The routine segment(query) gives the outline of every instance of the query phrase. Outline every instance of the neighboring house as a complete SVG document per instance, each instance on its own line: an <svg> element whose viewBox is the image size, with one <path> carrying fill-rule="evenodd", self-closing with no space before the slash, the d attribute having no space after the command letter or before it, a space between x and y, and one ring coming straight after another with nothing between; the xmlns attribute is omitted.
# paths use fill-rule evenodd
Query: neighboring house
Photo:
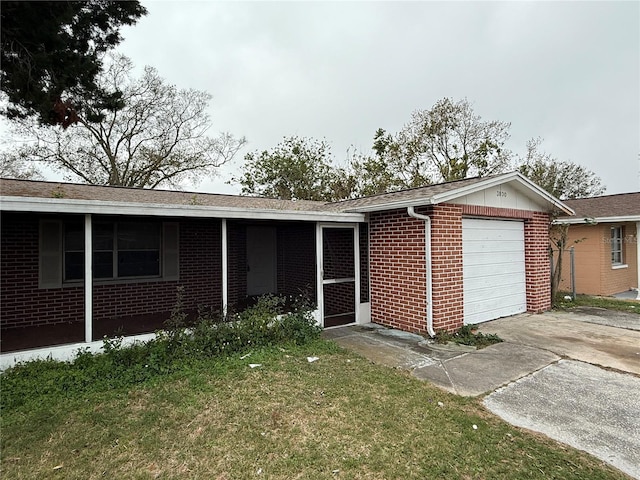
<svg viewBox="0 0 640 480"><path fill-rule="evenodd" d="M640 192L630 193L571 200L563 202L575 211L575 215L558 218L557 222L569 224L567 248L573 246L575 259L575 281L577 293L608 296L639 288L640 263L640 245L638 241L638 232L640 228ZM563 264L563 272L560 290L571 291L571 273L568 254L565 254Z"/></svg>
<svg viewBox="0 0 640 480"><path fill-rule="evenodd" d="M336 203L276 200L264 198L0 179L1 235L0 264L1 345L3 365L39 352L64 356L81 346L97 347L103 336L144 334L161 328L175 304L177 288L182 286L184 310L234 311L248 304L257 296L269 293L291 296L306 294L315 306L317 322L324 327L370 321L414 332L433 333L527 311L540 312L550 308L548 229L551 212L574 212L518 173L457 181ZM39 348L23 355L16 352Z"/></svg>

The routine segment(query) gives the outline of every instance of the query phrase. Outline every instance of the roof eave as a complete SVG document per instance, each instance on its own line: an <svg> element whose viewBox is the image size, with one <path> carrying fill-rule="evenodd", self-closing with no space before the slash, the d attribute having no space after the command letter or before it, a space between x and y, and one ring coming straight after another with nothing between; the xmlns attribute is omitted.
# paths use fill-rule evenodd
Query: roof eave
<svg viewBox="0 0 640 480"><path fill-rule="evenodd" d="M5 211L48 213L81 214L126 215L173 217L221 218L238 219L287 220L354 223L353 222L365 222L364 214L359 213L301 210L251 209L232 207L200 206L122 202L28 197L0 196L0 210Z"/></svg>
<svg viewBox="0 0 640 480"><path fill-rule="evenodd" d="M450 201L465 195L467 195L511 181L515 181L527 187L540 197L548 204L555 208L569 215L575 215L575 211L528 179L518 172L512 172L494 177L446 192L428 197L392 202L387 203L354 208L345 210L351 212L370 212L404 208L413 206L414 207L424 205L433 205Z"/></svg>
<svg viewBox="0 0 640 480"><path fill-rule="evenodd" d="M343 210L346 212L363 213L367 213L379 211L392 210L433 204L432 197L425 197L423 198L398 201L360 207Z"/></svg>
<svg viewBox="0 0 640 480"><path fill-rule="evenodd" d="M537 185L533 182L518 172L511 172L506 174L490 178L483 182L479 182L468 186L438 195L434 196L434 203L443 203L454 199L464 195L467 195L511 181L515 181L527 187L540 197L545 202L568 215L575 215L575 211Z"/></svg>
<svg viewBox="0 0 640 480"><path fill-rule="evenodd" d="M638 222L640 222L640 215L629 215L627 216L619 216L597 217L561 218L554 220L553 224L586 224L609 223Z"/></svg>

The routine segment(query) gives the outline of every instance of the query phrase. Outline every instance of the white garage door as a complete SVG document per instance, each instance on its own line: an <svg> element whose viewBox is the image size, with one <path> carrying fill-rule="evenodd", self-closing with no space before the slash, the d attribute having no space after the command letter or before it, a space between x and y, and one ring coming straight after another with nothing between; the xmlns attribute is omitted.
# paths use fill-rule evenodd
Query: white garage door
<svg viewBox="0 0 640 480"><path fill-rule="evenodd" d="M463 219L463 266L464 296L464 324L474 324L526 311L526 287L524 241L524 224L520 221L484 220L474 219Z"/></svg>

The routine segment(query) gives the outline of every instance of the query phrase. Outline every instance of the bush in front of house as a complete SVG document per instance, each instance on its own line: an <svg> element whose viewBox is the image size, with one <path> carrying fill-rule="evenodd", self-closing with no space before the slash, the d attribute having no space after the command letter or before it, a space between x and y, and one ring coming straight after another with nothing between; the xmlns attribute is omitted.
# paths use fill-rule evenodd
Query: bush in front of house
<svg viewBox="0 0 640 480"><path fill-rule="evenodd" d="M44 399L51 395L80 395L109 388L122 388L147 381L157 376L169 374L188 367L192 363L219 358L226 358L258 348L280 345L302 345L319 338L321 330L313 317L310 303L302 301L297 301L289 312L282 313L284 298L273 296L264 296L254 305L241 312L224 317L210 313L200 313L196 322L187 327L184 323L185 317L181 308L181 296L179 291L175 308L165 330L158 332L155 339L126 346L122 345L122 337L103 339L103 352L96 354L80 349L73 362L60 362L49 359L25 362L7 370L0 375L2 390L1 409L15 408L27 402Z"/></svg>
<svg viewBox="0 0 640 480"><path fill-rule="evenodd" d="M446 344L450 342L462 345L475 346L478 350L486 347L503 341L497 334L485 334L476 331L477 327L473 325L464 325L461 328L454 332L440 331L436 333L435 340L437 344Z"/></svg>

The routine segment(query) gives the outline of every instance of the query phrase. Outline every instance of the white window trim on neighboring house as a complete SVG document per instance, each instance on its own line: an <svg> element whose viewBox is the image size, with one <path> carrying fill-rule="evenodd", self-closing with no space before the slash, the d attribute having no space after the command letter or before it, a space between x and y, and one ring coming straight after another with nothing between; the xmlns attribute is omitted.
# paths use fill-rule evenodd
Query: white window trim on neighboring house
<svg viewBox="0 0 640 480"><path fill-rule="evenodd" d="M624 248L623 244L624 240L624 230L623 226L615 226L610 229L611 234L610 238L611 252L611 259L612 269L627 268L628 266L624 262Z"/></svg>

